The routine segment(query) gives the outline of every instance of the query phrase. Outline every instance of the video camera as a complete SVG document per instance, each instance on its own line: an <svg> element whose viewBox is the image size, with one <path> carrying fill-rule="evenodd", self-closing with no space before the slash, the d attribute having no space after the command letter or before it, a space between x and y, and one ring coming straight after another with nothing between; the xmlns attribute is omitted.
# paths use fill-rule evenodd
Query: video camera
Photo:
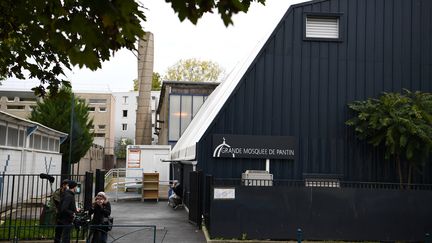
<svg viewBox="0 0 432 243"><path fill-rule="evenodd" d="M76 213L73 223L76 228L84 227L89 225L91 220L91 218L88 212L89 211L81 211Z"/></svg>

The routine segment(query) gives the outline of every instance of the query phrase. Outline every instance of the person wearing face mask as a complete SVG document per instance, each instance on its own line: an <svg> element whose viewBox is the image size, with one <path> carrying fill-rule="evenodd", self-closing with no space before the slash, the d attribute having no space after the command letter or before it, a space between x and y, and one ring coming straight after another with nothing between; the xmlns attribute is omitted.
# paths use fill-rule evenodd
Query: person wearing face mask
<svg viewBox="0 0 432 243"><path fill-rule="evenodd" d="M75 214L78 210L75 203L75 195L77 188L77 183L72 180L68 180L68 189L64 191L63 195L61 197L59 210L58 215L58 222L57 220L58 228L56 226L54 243L70 243L70 238L71 230L73 226L72 224Z"/></svg>
<svg viewBox="0 0 432 243"><path fill-rule="evenodd" d="M111 206L107 196L104 192L99 192L96 197L91 209L89 211L90 215L94 215L91 222L91 225L95 225L97 226L91 229L91 243L107 243L107 235L108 227L97 227L99 225L104 225L104 221L107 220L111 213Z"/></svg>

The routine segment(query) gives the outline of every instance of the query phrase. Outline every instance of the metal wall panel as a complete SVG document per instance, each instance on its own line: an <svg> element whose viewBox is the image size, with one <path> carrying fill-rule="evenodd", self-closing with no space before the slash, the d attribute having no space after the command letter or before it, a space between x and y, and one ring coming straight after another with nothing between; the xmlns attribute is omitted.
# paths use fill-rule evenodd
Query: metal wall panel
<svg viewBox="0 0 432 243"><path fill-rule="evenodd" d="M432 92L432 0L328 0L296 5L290 8L251 65L236 88L198 144L198 168L216 177L239 178L245 169L265 169L265 160L230 159L212 158L212 134L269 135L294 136L297 141L297 158L293 161L276 160L271 162L271 171L277 179L302 179L304 173L340 174L346 180L369 181L397 181L393 163L384 159L382 151L356 139L353 131L343 123L351 117L347 104L355 100L363 100L369 97L376 97L384 91L402 91L404 88ZM334 13L341 14L340 21L342 40L338 42L304 40L304 23L305 13ZM429 165L423 174L417 173L413 179L420 183L432 183L432 169Z"/></svg>

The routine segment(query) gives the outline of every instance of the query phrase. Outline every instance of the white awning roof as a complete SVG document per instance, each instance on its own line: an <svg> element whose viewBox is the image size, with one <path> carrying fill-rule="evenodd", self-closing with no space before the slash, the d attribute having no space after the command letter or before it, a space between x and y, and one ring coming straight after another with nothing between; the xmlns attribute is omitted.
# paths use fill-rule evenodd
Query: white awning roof
<svg viewBox="0 0 432 243"><path fill-rule="evenodd" d="M13 115L3 111L0 111L0 120L10 122L28 127L37 127L37 129L46 134L54 136L61 138L65 138L69 135L66 133L64 133L51 128L41 124L40 123L29 120Z"/></svg>

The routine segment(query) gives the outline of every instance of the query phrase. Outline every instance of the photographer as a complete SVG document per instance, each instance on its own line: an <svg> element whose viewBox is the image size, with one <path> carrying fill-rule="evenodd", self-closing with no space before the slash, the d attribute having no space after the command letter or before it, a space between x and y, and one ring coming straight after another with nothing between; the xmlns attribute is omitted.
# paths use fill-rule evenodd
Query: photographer
<svg viewBox="0 0 432 243"><path fill-rule="evenodd" d="M108 218L111 213L111 206L105 193L100 191L95 198L95 202L93 203L92 207L89 212L91 216L93 213L93 218L90 225L106 225L103 223L107 222ZM108 227L96 227L98 226L91 228L91 234L92 238L91 243L107 243L107 235Z"/></svg>
<svg viewBox="0 0 432 243"><path fill-rule="evenodd" d="M71 179L68 183L69 189L64 192L62 196L60 201L60 205L58 217L58 222L57 222L59 226L55 228L55 236L54 243L70 243L70 235L72 227L72 223L76 212L78 211L75 205L75 194L77 187L77 183Z"/></svg>

